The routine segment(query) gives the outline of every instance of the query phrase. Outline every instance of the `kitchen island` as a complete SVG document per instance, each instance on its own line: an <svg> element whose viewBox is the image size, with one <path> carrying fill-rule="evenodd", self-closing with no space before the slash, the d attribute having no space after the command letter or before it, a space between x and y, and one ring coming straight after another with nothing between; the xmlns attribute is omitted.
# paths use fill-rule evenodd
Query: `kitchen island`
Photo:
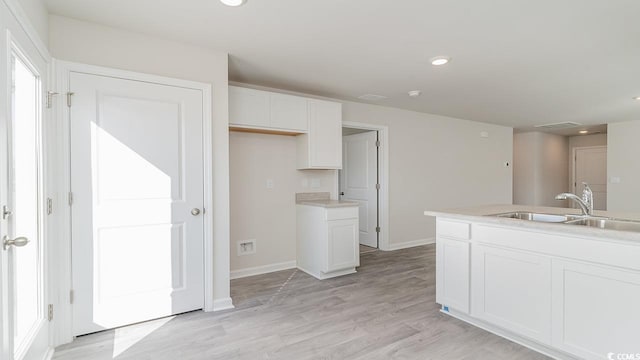
<svg viewBox="0 0 640 360"><path fill-rule="evenodd" d="M443 312L558 359L605 359L611 354L640 354L640 232L612 230L580 225L578 210L574 209L505 205L472 208L437 211L425 211L425 215L436 217L437 228L436 241L436 300L442 307ZM593 216L640 220L640 215L603 212L595 212ZM526 213L542 214L539 221L515 219L509 215Z"/></svg>

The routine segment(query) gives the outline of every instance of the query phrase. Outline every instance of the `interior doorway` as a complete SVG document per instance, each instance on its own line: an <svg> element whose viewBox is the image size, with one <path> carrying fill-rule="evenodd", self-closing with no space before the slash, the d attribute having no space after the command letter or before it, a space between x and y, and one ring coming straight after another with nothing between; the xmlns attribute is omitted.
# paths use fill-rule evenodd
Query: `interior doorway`
<svg viewBox="0 0 640 360"><path fill-rule="evenodd" d="M593 192L594 206L595 210L607 210L607 146L593 146L591 147L578 147L574 148L573 188L575 194L582 194L583 183L588 183Z"/></svg>
<svg viewBox="0 0 640 360"><path fill-rule="evenodd" d="M341 200L353 201L359 203L359 231L360 253L374 251L379 248L379 197L380 182L379 165L379 134L377 130L362 129L343 127L343 168L339 172L339 192Z"/></svg>

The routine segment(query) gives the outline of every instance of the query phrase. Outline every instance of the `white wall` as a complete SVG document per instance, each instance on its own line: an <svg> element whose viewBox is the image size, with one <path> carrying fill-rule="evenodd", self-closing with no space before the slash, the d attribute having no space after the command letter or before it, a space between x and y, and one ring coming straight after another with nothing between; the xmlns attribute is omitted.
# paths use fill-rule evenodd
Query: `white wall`
<svg viewBox="0 0 640 360"><path fill-rule="evenodd" d="M296 170L296 137L292 136L271 135L236 132L230 132L231 245L231 271L296 261L296 217L295 192L332 192L332 198L336 199L335 178L335 170L310 170L300 171ZM256 239L256 254L237 256L237 240ZM266 185L267 179L273 180L274 188L269 190ZM311 187L314 179L319 182L319 187Z"/></svg>
<svg viewBox="0 0 640 360"><path fill-rule="evenodd" d="M640 121L632 121L630 122L613 123L608 125L608 134L607 173L609 180L607 198L607 210L640 213L640 159L638 158L640 153ZM620 183L611 183L611 177L616 177L620 178Z"/></svg>
<svg viewBox="0 0 640 360"><path fill-rule="evenodd" d="M390 246L435 237L435 218L423 216L425 210L493 204L510 204L512 200L512 167L504 167L504 162L512 162L513 132L512 128L380 106L345 101L343 108L343 120L389 126L389 180ZM484 130L490 134L488 138L479 137Z"/></svg>
<svg viewBox="0 0 640 360"><path fill-rule="evenodd" d="M563 207L567 205L566 201L558 201L553 198L559 193L568 191L569 177L569 137L539 132L514 133L514 163L513 194L514 204L544 206Z"/></svg>
<svg viewBox="0 0 640 360"><path fill-rule="evenodd" d="M43 0L14 0L8 2L16 2L20 6L39 37L42 42L46 45L48 41L48 11Z"/></svg>
<svg viewBox="0 0 640 360"><path fill-rule="evenodd" d="M50 16L49 21L50 34L49 43L51 53L57 59L121 69L213 84L213 166L214 178L213 211L209 212L214 219L214 298L222 302L229 297L229 190L228 95L228 54L189 45L86 22L58 16Z"/></svg>

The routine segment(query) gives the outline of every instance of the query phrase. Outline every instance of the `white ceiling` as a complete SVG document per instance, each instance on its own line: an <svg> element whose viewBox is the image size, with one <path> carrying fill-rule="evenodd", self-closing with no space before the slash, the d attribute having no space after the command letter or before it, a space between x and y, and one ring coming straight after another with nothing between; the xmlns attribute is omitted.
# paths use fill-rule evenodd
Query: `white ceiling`
<svg viewBox="0 0 640 360"><path fill-rule="evenodd" d="M640 102L631 98L640 94L640 1L636 0L369 0L249 0L240 8L227 7L214 0L45 0L53 13L187 42L230 53L230 80L356 101L359 95L371 93L389 97L378 104L516 127L567 121L594 124L640 119ZM449 65L435 68L427 60L436 55L448 55L454 58ZM417 89L423 90L419 98L409 98L405 93Z"/></svg>

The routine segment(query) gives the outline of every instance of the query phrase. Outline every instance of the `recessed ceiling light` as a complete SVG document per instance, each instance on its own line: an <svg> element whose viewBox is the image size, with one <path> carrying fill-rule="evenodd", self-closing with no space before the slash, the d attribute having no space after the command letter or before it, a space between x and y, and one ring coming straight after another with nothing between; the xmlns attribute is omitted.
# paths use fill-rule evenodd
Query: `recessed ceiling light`
<svg viewBox="0 0 640 360"><path fill-rule="evenodd" d="M640 100L640 96L635 96L637 97L633 97L634 100Z"/></svg>
<svg viewBox="0 0 640 360"><path fill-rule="evenodd" d="M447 64L451 59L451 57L447 56L438 56L431 59L430 60L432 65L437 66L439 66Z"/></svg>
<svg viewBox="0 0 640 360"><path fill-rule="evenodd" d="M243 5L246 1L247 0L220 0L224 5L235 7Z"/></svg>
<svg viewBox="0 0 640 360"><path fill-rule="evenodd" d="M417 97L421 95L421 91L419 90L411 90L413 91L409 91L408 94L411 97Z"/></svg>
<svg viewBox="0 0 640 360"><path fill-rule="evenodd" d="M588 132L588 130L580 130L579 133L582 134L587 134Z"/></svg>

